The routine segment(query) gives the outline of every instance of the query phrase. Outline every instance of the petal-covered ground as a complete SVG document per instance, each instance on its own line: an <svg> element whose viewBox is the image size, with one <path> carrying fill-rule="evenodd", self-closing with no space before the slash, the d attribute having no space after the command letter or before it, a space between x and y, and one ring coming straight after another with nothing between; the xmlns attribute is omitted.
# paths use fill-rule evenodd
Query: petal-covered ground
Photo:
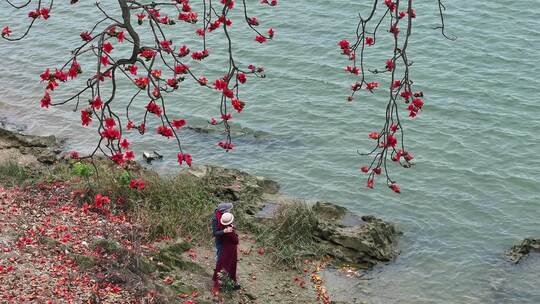
<svg viewBox="0 0 540 304"><path fill-rule="evenodd" d="M216 296L211 295L211 275L214 264L214 250L208 247L208 242L189 242L203 245L174 249L172 257L181 259L180 264L190 266L182 269L175 267L169 268L159 259L160 255L170 257L168 250L179 244L177 240L166 239L158 240L151 244L145 244L142 237L144 230L132 222L127 214L114 214L110 212L108 199L99 195L90 200L91 204L83 204L82 192L73 190L66 182L40 183L22 188L0 188L0 302L7 303L330 303L318 273L320 266L306 260L305 267L301 272L281 269L274 264L265 249L259 247L249 235L241 234L238 277L243 288L238 292ZM140 261L152 264L145 272Z"/></svg>
<svg viewBox="0 0 540 304"><path fill-rule="evenodd" d="M134 228L123 216L105 215L85 210L75 202L75 194L64 183L42 184L22 189L17 188L5 189L0 187L0 294L2 302L15 303L33 302L40 303L57 303L59 299L69 303L79 303L84 301L108 303L129 302L135 303L150 299L151 295L140 294L141 290L134 289L126 290L108 278L108 272L100 272L100 264L103 260L105 266L116 257L110 256L100 247L94 245L103 239L116 240L127 248L132 247L127 237ZM85 264L92 268L92 273L84 271Z"/></svg>

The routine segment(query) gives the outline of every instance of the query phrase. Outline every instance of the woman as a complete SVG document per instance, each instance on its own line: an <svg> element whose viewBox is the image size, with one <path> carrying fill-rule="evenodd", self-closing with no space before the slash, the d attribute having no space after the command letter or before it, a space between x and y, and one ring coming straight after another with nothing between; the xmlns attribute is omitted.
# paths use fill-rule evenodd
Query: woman
<svg viewBox="0 0 540 304"><path fill-rule="evenodd" d="M220 273L225 273L234 283L234 289L236 290L240 288L240 286L237 282L236 272L237 268L237 249L239 242L238 236L233 225L234 218L233 214L226 212L221 215L220 222L224 230L225 229L231 227L232 232L223 234L221 237L220 235L222 247L220 251L213 277L213 289L214 293L218 292L220 288L220 280L225 279L220 277Z"/></svg>

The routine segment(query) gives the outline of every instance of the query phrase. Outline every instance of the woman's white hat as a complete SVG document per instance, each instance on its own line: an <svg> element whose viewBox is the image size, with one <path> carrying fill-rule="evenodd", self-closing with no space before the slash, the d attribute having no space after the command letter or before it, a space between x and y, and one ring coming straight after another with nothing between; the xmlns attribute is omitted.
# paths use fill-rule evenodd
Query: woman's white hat
<svg viewBox="0 0 540 304"><path fill-rule="evenodd" d="M234 217L232 213L227 212L223 214L222 213L221 219L220 221L222 225L227 226L233 223L234 219Z"/></svg>

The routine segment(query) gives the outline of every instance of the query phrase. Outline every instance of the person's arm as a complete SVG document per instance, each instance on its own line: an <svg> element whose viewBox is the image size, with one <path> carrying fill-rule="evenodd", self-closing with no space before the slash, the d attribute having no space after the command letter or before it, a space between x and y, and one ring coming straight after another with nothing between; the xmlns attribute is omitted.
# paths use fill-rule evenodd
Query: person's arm
<svg viewBox="0 0 540 304"><path fill-rule="evenodd" d="M219 237L224 235L224 230L218 230L218 223L216 217L214 216L212 220L212 226L213 234L215 237Z"/></svg>

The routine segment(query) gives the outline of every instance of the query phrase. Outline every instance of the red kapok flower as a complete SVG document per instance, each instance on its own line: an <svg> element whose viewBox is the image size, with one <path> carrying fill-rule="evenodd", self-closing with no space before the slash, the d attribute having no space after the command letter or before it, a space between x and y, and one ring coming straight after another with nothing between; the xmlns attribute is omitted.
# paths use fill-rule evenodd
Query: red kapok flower
<svg viewBox="0 0 540 304"><path fill-rule="evenodd" d="M237 78L240 83L243 84L247 81L247 78L245 73L240 72L240 73L237 74Z"/></svg>
<svg viewBox="0 0 540 304"><path fill-rule="evenodd" d="M157 128L157 133L160 134L165 137L169 138L173 136L174 136L173 130L170 128L164 125L162 125Z"/></svg>
<svg viewBox="0 0 540 304"><path fill-rule="evenodd" d="M237 99L232 99L231 103L234 109L239 113L244 109L245 105L245 103L244 102Z"/></svg>
<svg viewBox="0 0 540 304"><path fill-rule="evenodd" d="M370 37L366 37L365 39L365 43L369 46L373 45L375 43L374 38Z"/></svg>
<svg viewBox="0 0 540 304"><path fill-rule="evenodd" d="M222 90L226 88L227 88L227 82L226 82L222 79L217 79L214 83L214 88L218 90Z"/></svg>
<svg viewBox="0 0 540 304"><path fill-rule="evenodd" d="M257 37L256 35L255 41L260 42L258 43L262 43L266 42L267 38L263 37L265 36L259 35Z"/></svg>
<svg viewBox="0 0 540 304"><path fill-rule="evenodd" d="M209 52L206 48L204 51L198 52L192 52L192 56L191 57L195 60L196 60L200 61L209 56Z"/></svg>
<svg viewBox="0 0 540 304"><path fill-rule="evenodd" d="M135 76L136 74L137 76L137 71L138 67L134 65L130 65L128 68L128 70L131 74Z"/></svg>
<svg viewBox="0 0 540 304"><path fill-rule="evenodd" d="M385 145L388 147L395 147L397 144L397 138L395 136L391 135L387 135L387 137Z"/></svg>
<svg viewBox="0 0 540 304"><path fill-rule="evenodd" d="M204 86L205 85L208 83L208 79L205 77L203 76L198 79L200 85Z"/></svg>
<svg viewBox="0 0 540 304"><path fill-rule="evenodd" d="M151 49L145 49L141 51L139 55L147 60L147 61L151 59L156 55L156 51L155 51Z"/></svg>
<svg viewBox="0 0 540 304"><path fill-rule="evenodd" d="M81 111L81 118L82 126L88 126L92 119L91 117L92 113L90 110L86 109L82 110Z"/></svg>
<svg viewBox="0 0 540 304"><path fill-rule="evenodd" d="M387 71L391 71L393 70L395 65L394 64L393 60L391 59L390 59L386 61L386 69Z"/></svg>
<svg viewBox="0 0 540 304"><path fill-rule="evenodd" d="M220 141L217 145L226 150L230 150L234 149L234 144L233 144L229 142Z"/></svg>
<svg viewBox="0 0 540 304"><path fill-rule="evenodd" d="M172 41L170 40L163 40L165 41L161 41L160 44L161 49L162 49L168 53L169 53L173 50L171 49L172 43Z"/></svg>
<svg viewBox="0 0 540 304"><path fill-rule="evenodd" d="M100 109L102 107L103 103L100 97L101 96L96 96L92 102L91 100L91 107L95 109Z"/></svg>
<svg viewBox="0 0 540 304"><path fill-rule="evenodd" d="M104 55L105 56L101 56L100 61L103 66L107 66L110 63L109 58L108 56Z"/></svg>
<svg viewBox="0 0 540 304"><path fill-rule="evenodd" d="M179 49L178 56L183 57L184 57L189 54L190 50L186 45L184 45Z"/></svg>
<svg viewBox="0 0 540 304"><path fill-rule="evenodd" d="M154 114L159 117L162 113L162 111L161 107L154 102L155 101L151 101L147 104L146 108L148 111L149 112Z"/></svg>
<svg viewBox="0 0 540 304"><path fill-rule="evenodd" d="M365 173L369 172L369 168L367 166L363 166L359 169L364 173Z"/></svg>
<svg viewBox="0 0 540 304"><path fill-rule="evenodd" d="M92 40L92 37L90 33L88 32L82 32L81 31L80 36L83 41L88 41Z"/></svg>
<svg viewBox="0 0 540 304"><path fill-rule="evenodd" d="M274 28L269 28L267 32L268 32L269 39L272 39L274 37L275 33L276 32L272 29Z"/></svg>
<svg viewBox="0 0 540 304"><path fill-rule="evenodd" d="M114 48L112 44L109 42L105 42L107 43L104 43L102 48L104 52L109 53L111 53Z"/></svg>
<svg viewBox="0 0 540 304"><path fill-rule="evenodd" d="M105 205L109 204L110 202L110 200L108 196L104 196L101 194L97 194L94 199L94 206L97 208L101 208Z"/></svg>
<svg viewBox="0 0 540 304"><path fill-rule="evenodd" d="M143 189L144 189L145 185L144 181L140 178L136 178L138 179L131 180L130 183L129 188L138 190L139 191Z"/></svg>
<svg viewBox="0 0 540 304"><path fill-rule="evenodd" d="M10 26L7 26L3 28L1 33L2 37L9 37L11 35L12 31L9 27Z"/></svg>
<svg viewBox="0 0 540 304"><path fill-rule="evenodd" d="M371 178L370 177L367 181L367 187L369 188L373 188L374 186L374 180Z"/></svg>
<svg viewBox="0 0 540 304"><path fill-rule="evenodd" d="M172 122L172 126L177 129L179 129L186 125L186 120L182 119L178 119L180 120L173 120Z"/></svg>
<svg viewBox="0 0 540 304"><path fill-rule="evenodd" d="M259 22L256 17L251 17L247 19L248 24L254 26L258 26L259 24Z"/></svg>
<svg viewBox="0 0 540 304"><path fill-rule="evenodd" d="M50 13L48 8L41 8L39 12L40 12L40 15L44 18L42 19L46 20L50 17L49 13Z"/></svg>
<svg viewBox="0 0 540 304"><path fill-rule="evenodd" d="M184 159L184 160L189 167L193 166L192 165L192 159L191 155L186 153L186 155L185 153L183 157Z"/></svg>
<svg viewBox="0 0 540 304"><path fill-rule="evenodd" d="M389 186L394 192L399 193L400 193L400 188L398 184L394 183L393 183Z"/></svg>
<svg viewBox="0 0 540 304"><path fill-rule="evenodd" d="M118 32L116 36L117 39L119 43L122 43L124 41L125 37L125 33L122 31L120 32Z"/></svg>
<svg viewBox="0 0 540 304"><path fill-rule="evenodd" d="M125 158L129 160L133 160L134 158L134 152L132 151L126 151L125 154Z"/></svg>
<svg viewBox="0 0 540 304"><path fill-rule="evenodd" d="M376 82L369 82L371 83L367 83L366 88L367 90L371 91L376 88L377 88L379 84Z"/></svg>
<svg viewBox="0 0 540 304"><path fill-rule="evenodd" d="M125 137L121 142L120 145L124 150L127 150L128 149L130 144L129 143Z"/></svg>
<svg viewBox="0 0 540 304"><path fill-rule="evenodd" d="M43 97L40 102L42 108L48 108L51 104L51 99L50 95L46 90L45 93Z"/></svg>
<svg viewBox="0 0 540 304"><path fill-rule="evenodd" d="M110 117L109 117L105 119L105 124L107 128L111 128L115 126L116 126L116 122L114 118Z"/></svg>
<svg viewBox="0 0 540 304"><path fill-rule="evenodd" d="M139 77L141 78L136 78L134 81L137 86L141 89L145 89L149 82L150 81L148 77Z"/></svg>
<svg viewBox="0 0 540 304"><path fill-rule="evenodd" d="M380 135L378 132L372 132L370 133L369 134L369 138L374 139L378 139Z"/></svg>
<svg viewBox="0 0 540 304"><path fill-rule="evenodd" d="M413 105L418 108L420 109L422 108L424 103L423 102L421 99L417 98L413 99Z"/></svg>
<svg viewBox="0 0 540 304"><path fill-rule="evenodd" d="M111 140L120 139L120 133L116 128L112 127L108 127L108 128L101 132L101 136L106 139Z"/></svg>

